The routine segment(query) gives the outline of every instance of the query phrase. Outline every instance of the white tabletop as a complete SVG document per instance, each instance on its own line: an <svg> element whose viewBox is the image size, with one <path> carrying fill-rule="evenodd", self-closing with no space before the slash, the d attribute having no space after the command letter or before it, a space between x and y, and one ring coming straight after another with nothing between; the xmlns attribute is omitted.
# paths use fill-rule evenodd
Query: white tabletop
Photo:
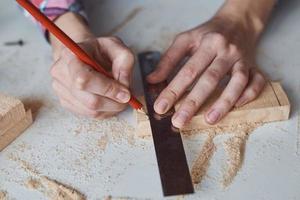
<svg viewBox="0 0 300 200"><path fill-rule="evenodd" d="M45 195L35 190L30 190L24 185L32 175L22 164L26 163L41 174L78 189L90 199L100 199L105 196L159 199L163 199L152 139L132 139L130 135L135 124L132 114L132 110L128 109L117 118L106 121L98 122L76 117L61 108L51 89L51 79L49 72L51 61L51 50L35 26L19 12L13 1L4 0L0 1L0 91L13 95L21 99L27 107L32 109L35 117L34 124L12 144L0 153L0 189L8 192L10 199L46 199ZM300 1L290 0L277 9L259 45L257 60L259 65L272 80L280 80L288 94L292 105L291 117L289 121L266 124L255 130L248 140L243 166L230 186L224 189L220 184L220 172L223 161L222 136L216 139L217 150L206 176L200 185L196 185L196 193L183 199L270 199L274 200L289 199L300 199L300 151L296 147L300 145L299 121L300 83L299 79L300 71L300 30L299 26L300 14ZM208 19L222 3L222 1L196 1L164 0L166 1L111 0L95 1L89 0L86 6L89 11L90 22L95 32L99 34L109 33L113 30L136 52L152 49L161 50L166 48L176 33L197 25ZM184 139L189 165L195 160L204 140L202 136ZM4 41L16 40L20 38L26 40L26 45L22 47L8 47L3 45ZM107 135L109 141L105 150L102 150L98 143L102 135ZM136 93L141 93L137 71L134 85L139 85L135 89ZM123 20L133 11L134 15L127 23ZM118 134L111 134L115 130Z"/></svg>

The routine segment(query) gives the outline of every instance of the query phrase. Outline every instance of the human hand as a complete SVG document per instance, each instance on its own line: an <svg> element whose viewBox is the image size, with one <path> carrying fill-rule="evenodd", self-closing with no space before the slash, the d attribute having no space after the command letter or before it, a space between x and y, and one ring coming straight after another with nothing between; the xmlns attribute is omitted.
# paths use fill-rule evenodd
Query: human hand
<svg viewBox="0 0 300 200"><path fill-rule="evenodd" d="M225 17L222 18L216 17L206 23L186 32L179 34L175 39L173 43L163 56L155 71L147 77L150 83L158 83L167 79L172 71L184 58L190 57L181 69L165 89L161 93L157 99L154 106L155 111L159 114L164 114L179 100L189 87L193 86L172 118L172 122L175 127L181 128L193 117L200 107L215 89L220 81L228 74L231 78L223 92L206 113L205 118L209 124L213 124L217 122L228 113L233 106L241 106L256 98L265 85L265 78L255 66L254 57L256 38L252 37L251 30L246 29L243 25L236 23L230 19Z"/></svg>
<svg viewBox="0 0 300 200"><path fill-rule="evenodd" d="M53 54L57 59L51 69L51 74L53 79L52 86L60 101L61 105L74 113L90 117L101 119L113 116L123 110L130 98L129 88L134 62L134 57L132 53L118 38L112 37L106 37L102 38L92 38L79 43L80 47L95 59L104 67L111 69L114 80L106 77L81 61L69 50L67 48L63 48Z"/></svg>

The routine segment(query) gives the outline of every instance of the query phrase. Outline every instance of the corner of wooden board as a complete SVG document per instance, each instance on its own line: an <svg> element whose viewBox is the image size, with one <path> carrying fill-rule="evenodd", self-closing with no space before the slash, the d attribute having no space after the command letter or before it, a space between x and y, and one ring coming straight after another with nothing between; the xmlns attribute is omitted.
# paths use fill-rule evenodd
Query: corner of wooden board
<svg viewBox="0 0 300 200"><path fill-rule="evenodd" d="M271 82L272 87L281 107L284 109L285 115L285 119L289 119L291 109L291 105L287 95L284 90L280 82Z"/></svg>
<svg viewBox="0 0 300 200"><path fill-rule="evenodd" d="M15 122L21 120L25 115L25 109L23 104L20 100L10 96L0 93L0 135L13 126Z"/></svg>
<svg viewBox="0 0 300 200"><path fill-rule="evenodd" d="M33 122L32 114L31 110L27 110L26 113L25 117L16 123L14 126L7 130L1 135L0 136L0 152L4 149L10 144L27 129Z"/></svg>

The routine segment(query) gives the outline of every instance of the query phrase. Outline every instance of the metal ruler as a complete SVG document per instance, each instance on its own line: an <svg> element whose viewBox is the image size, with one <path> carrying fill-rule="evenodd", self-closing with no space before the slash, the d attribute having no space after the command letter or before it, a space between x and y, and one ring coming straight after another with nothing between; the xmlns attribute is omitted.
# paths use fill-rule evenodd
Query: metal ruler
<svg viewBox="0 0 300 200"><path fill-rule="evenodd" d="M159 170L164 196L179 195L193 193L194 190L187 162L181 137L178 129L172 126L171 119L174 112L174 107L167 113L163 115L156 114L153 107L156 99L162 90L167 86L167 82L163 82L158 84L151 84L146 81L146 76L153 71L160 58L160 52L145 52L138 55L141 71L145 95L147 109L151 127L152 133L156 154Z"/></svg>

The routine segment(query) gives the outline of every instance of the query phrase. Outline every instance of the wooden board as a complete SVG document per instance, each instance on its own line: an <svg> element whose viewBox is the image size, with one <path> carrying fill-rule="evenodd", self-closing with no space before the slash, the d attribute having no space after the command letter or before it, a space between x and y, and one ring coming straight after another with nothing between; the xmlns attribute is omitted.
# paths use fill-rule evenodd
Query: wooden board
<svg viewBox="0 0 300 200"><path fill-rule="evenodd" d="M28 110L25 115L25 117L18 122L13 126L7 130L1 135L0 136L0 152L12 142L28 128L32 123L32 115L31 110Z"/></svg>
<svg viewBox="0 0 300 200"><path fill-rule="evenodd" d="M0 135L1 135L14 125L16 121L17 122L21 120L21 119L25 117L25 110L23 105L21 101L12 97L5 95L0 93Z"/></svg>
<svg viewBox="0 0 300 200"><path fill-rule="evenodd" d="M287 96L284 91L279 82L270 82L266 84L264 89L258 98L251 102L241 107L232 109L221 121L214 125L207 124L204 118L204 114L220 95L222 91L220 89L215 92L209 99L200 109L199 111L192 119L183 129L183 131L196 130L211 128L217 126L227 126L245 123L256 122L268 122L286 120L289 118L290 110L290 104ZM134 110L137 122L137 127L136 132L138 136L143 137L151 136L151 131L149 121L147 115L143 112ZM179 103L175 106L175 110L177 110L180 104L180 100Z"/></svg>

